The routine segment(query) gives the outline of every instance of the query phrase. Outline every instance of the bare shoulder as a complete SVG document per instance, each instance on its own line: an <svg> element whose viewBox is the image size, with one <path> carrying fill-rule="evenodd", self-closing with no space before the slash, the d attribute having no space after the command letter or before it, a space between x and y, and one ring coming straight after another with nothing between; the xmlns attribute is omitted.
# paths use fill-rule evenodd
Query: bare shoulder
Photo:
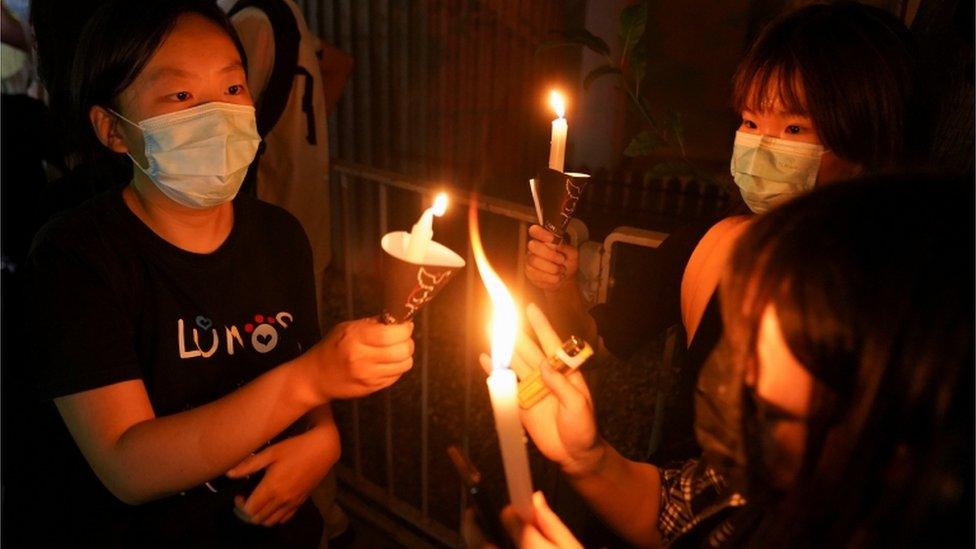
<svg viewBox="0 0 976 549"><path fill-rule="evenodd" d="M705 309L721 278L725 265L738 238L748 226L752 216L736 216L723 219L710 228L699 242L689 259L681 284L681 300L682 318L690 341L700 321Z"/></svg>
<svg viewBox="0 0 976 549"><path fill-rule="evenodd" d="M742 215L725 218L721 220L710 228L703 237L699 245L693 253L692 258L699 253L699 249L703 248L703 245L714 248L715 252L721 249L730 250L738 237L747 227L753 216Z"/></svg>

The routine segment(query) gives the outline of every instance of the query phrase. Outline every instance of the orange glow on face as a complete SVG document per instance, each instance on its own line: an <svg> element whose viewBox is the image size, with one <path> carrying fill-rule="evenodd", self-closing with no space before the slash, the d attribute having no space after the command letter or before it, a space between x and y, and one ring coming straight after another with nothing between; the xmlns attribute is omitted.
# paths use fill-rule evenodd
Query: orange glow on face
<svg viewBox="0 0 976 549"><path fill-rule="evenodd" d="M493 369L508 368L510 364L515 344L519 319L515 303L507 288L488 261L481 242L478 222L476 201L472 200L469 210L469 230L471 241L472 251L479 273L488 292L493 305L493 313L489 328L491 336L491 356Z"/></svg>
<svg viewBox="0 0 976 549"><path fill-rule="evenodd" d="M558 118L563 118L565 115L565 101L562 95L557 90L552 90L550 94L550 104L554 110Z"/></svg>

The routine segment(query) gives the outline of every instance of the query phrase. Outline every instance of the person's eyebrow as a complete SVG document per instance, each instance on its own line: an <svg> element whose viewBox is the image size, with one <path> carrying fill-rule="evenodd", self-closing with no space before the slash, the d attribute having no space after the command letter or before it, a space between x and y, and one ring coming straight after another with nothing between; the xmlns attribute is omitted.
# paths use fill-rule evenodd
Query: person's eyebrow
<svg viewBox="0 0 976 549"><path fill-rule="evenodd" d="M790 117L801 117L808 118L810 113L804 110L790 109L785 109L777 113L783 116Z"/></svg>
<svg viewBox="0 0 976 549"><path fill-rule="evenodd" d="M151 85L163 77L169 76L186 79L196 78L194 74L190 72L177 67L167 66L163 66L154 69L147 74L146 81L146 85ZM244 67L242 61L233 61L218 71L221 74L239 70L243 71Z"/></svg>
<svg viewBox="0 0 976 549"><path fill-rule="evenodd" d="M240 61L233 61L227 65L218 72L225 73L234 71L239 70L244 71L244 64Z"/></svg>
<svg viewBox="0 0 976 549"><path fill-rule="evenodd" d="M171 76L179 78L191 78L193 75L189 72L176 67L161 66L149 72L146 78L146 85L151 85L161 78L167 76Z"/></svg>

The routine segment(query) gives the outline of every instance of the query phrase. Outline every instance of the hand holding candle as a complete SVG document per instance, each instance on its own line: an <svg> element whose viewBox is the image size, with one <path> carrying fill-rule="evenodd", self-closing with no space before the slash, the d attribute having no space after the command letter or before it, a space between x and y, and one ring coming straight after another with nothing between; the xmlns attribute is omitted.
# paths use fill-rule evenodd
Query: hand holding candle
<svg viewBox="0 0 976 549"><path fill-rule="evenodd" d="M551 393L529 409L522 409L521 418L525 429L541 453L550 460L558 464L565 473L571 475L584 475L598 468L607 446L598 434L593 404L588 388L581 374L575 370L564 375L557 373L548 363L546 357L556 353L562 341L549 324L544 315L534 304L527 307L526 315L538 339L538 344L526 334L521 333L516 346L517 353L512 359L512 366L523 380L538 374ZM489 356L482 354L481 367L491 373L492 367Z"/></svg>

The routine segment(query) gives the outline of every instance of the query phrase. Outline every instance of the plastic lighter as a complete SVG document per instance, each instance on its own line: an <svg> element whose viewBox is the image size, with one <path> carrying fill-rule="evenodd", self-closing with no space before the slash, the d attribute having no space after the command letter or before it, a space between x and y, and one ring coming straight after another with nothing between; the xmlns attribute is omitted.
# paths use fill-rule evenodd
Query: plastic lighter
<svg viewBox="0 0 976 549"><path fill-rule="evenodd" d="M555 354L547 358L549 365L558 373L565 375L578 368L589 358L593 355L593 350L587 342L575 336L570 336ZM519 404L522 409L529 409L551 393L544 383L539 370L535 370L532 374L519 382L518 387Z"/></svg>

